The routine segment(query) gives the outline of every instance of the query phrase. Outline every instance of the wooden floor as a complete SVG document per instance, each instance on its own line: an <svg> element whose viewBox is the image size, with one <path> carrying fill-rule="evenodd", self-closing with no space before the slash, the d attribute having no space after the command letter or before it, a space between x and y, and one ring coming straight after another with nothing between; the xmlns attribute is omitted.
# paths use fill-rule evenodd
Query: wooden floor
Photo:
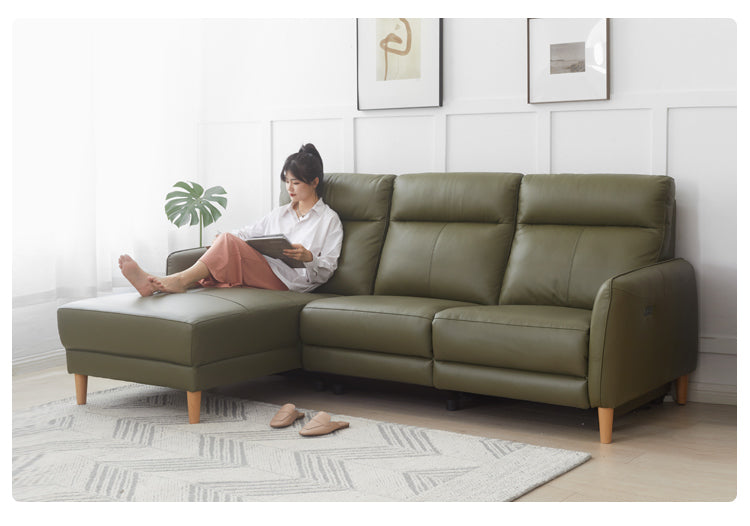
<svg viewBox="0 0 750 526"><path fill-rule="evenodd" d="M622 501L629 502L660 501L733 501L737 493L737 406L690 403L682 407L669 402L640 409L615 419L613 444L600 445L594 412L562 407L486 397L466 401L465 407L457 411L446 411L445 393L431 388L361 379L344 378L345 394L315 390L315 376L300 371L263 378L214 390L221 394L278 404L291 402L303 408L495 438L524 442L530 444L590 452L592 459L583 465L522 497L521 501ZM13 411L59 399L74 397L74 379L61 367L13 377ZM97 378L89 378L89 392L125 385L121 382Z"/></svg>

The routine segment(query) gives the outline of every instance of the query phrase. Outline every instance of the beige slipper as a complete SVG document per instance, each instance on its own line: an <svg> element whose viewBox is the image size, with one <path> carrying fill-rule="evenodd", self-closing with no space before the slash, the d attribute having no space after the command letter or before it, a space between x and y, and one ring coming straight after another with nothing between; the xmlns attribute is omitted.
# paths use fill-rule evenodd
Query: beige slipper
<svg viewBox="0 0 750 526"><path fill-rule="evenodd" d="M294 404L289 403L282 406L270 422L270 426L274 428L280 428L289 426L296 420L304 417L304 413L297 411Z"/></svg>
<svg viewBox="0 0 750 526"><path fill-rule="evenodd" d="M302 429L299 433L304 436L318 436L328 434L339 429L348 428L350 423L340 421L336 422L332 422L329 414L323 411L321 411L314 416Z"/></svg>

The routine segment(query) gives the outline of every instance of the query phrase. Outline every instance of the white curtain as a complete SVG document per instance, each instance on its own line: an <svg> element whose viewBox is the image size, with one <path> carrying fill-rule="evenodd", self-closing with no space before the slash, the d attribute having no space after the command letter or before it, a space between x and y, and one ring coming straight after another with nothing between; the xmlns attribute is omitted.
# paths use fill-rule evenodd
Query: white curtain
<svg viewBox="0 0 750 526"><path fill-rule="evenodd" d="M197 124L200 119L201 91L200 23L196 21L119 21L21 20L14 25L13 126L13 243L12 274L14 318L13 356L54 344L56 305L72 299L99 295L127 285L116 264L120 254L129 253L149 272L162 273L167 253L199 244L197 227L178 229L169 223L163 211L164 198L176 180L201 180L197 171ZM28 322L29 307L42 304L53 305L38 321L43 327ZM49 341L40 343L36 331Z"/></svg>

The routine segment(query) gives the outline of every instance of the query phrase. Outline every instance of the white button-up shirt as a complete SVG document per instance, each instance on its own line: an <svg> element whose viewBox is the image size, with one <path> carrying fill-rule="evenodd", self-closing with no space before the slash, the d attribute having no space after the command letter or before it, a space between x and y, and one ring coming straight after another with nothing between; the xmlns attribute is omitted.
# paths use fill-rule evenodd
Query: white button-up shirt
<svg viewBox="0 0 750 526"><path fill-rule="evenodd" d="M291 203L277 208L255 223L230 232L232 234L244 240L263 235L284 234L292 244L301 244L313 254L313 261L304 263L305 268L291 268L279 259L264 256L276 276L292 291L309 292L327 281L336 270L343 239L343 227L338 215L319 198L315 205L302 217L298 217Z"/></svg>

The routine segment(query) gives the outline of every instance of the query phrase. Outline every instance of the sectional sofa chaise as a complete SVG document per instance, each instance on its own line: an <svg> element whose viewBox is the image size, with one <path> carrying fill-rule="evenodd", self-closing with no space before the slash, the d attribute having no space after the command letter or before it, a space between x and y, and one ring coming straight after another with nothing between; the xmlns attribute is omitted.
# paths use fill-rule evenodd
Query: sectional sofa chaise
<svg viewBox="0 0 750 526"><path fill-rule="evenodd" d="M189 422L199 422L201 390L295 369L412 383L453 391L512 398L582 408L598 408L601 443L611 443L614 410L623 411L664 395L675 381L677 403L686 402L687 378L697 363L697 293L693 268L686 260L674 258L675 224L674 180L665 176L610 174L429 173L397 175L327 174L323 200L339 213L346 231L339 267L330 281L312 293L279 292L246 288L193 290L184 294L158 294L144 299L134 292L72 302L58 309L58 331L66 351L68 371L75 374L78 404L85 403L87 376L104 377L186 390ZM198 248L173 253L167 258L167 274L188 268L206 249Z"/></svg>

